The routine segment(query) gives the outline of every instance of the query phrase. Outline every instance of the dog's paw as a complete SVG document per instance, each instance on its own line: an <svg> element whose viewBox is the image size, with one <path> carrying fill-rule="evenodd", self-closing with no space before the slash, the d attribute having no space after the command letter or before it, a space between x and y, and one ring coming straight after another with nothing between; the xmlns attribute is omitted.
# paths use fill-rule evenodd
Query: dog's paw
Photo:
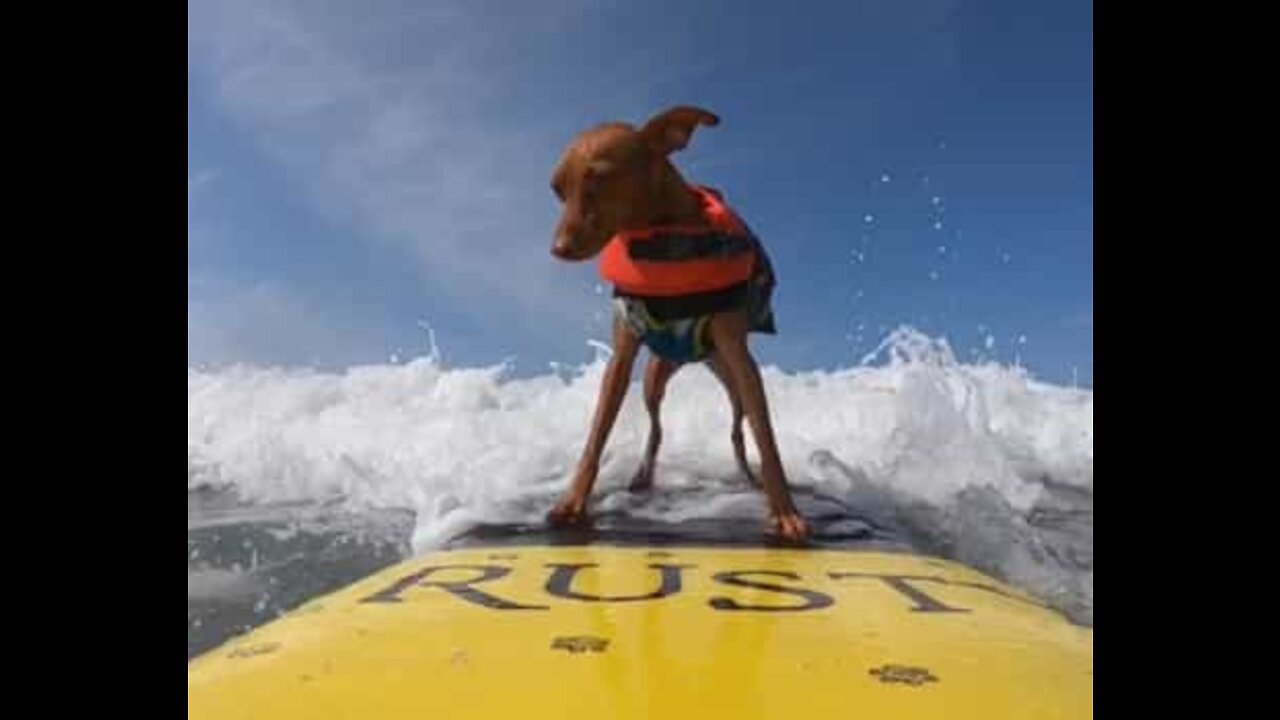
<svg viewBox="0 0 1280 720"><path fill-rule="evenodd" d="M573 497L566 497L556 504L548 513L546 517L547 523L554 527L570 527L584 524L587 520L587 516L584 499Z"/></svg>
<svg viewBox="0 0 1280 720"><path fill-rule="evenodd" d="M654 475L652 466L642 465L636 472L628 486L628 491L632 493L645 493L653 490L654 480Z"/></svg>
<svg viewBox="0 0 1280 720"><path fill-rule="evenodd" d="M792 542L798 543L806 541L810 535L810 530L807 523L801 515L795 510L790 510L785 512L771 514L769 521L769 530L783 539Z"/></svg>

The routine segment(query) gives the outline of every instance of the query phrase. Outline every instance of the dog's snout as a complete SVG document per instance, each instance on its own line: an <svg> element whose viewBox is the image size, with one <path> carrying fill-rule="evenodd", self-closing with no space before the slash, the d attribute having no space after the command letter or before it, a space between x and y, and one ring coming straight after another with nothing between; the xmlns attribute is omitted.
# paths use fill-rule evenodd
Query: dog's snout
<svg viewBox="0 0 1280 720"><path fill-rule="evenodd" d="M579 245L570 234L557 234L554 239L551 248L552 255L563 260L572 260L577 258Z"/></svg>

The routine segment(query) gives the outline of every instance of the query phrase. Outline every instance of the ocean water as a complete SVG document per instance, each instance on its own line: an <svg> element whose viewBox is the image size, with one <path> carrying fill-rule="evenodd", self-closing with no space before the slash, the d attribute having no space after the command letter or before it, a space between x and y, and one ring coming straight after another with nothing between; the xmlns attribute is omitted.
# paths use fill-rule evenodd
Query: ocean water
<svg viewBox="0 0 1280 720"><path fill-rule="evenodd" d="M188 657L401 558L432 549L478 523L537 523L565 488L586 436L608 350L601 346L595 362L534 377L513 378L506 366L446 368L433 357L331 373L251 367L188 371ZM884 527L915 548L970 565L1034 594L1083 625L1093 623L1093 391L1040 383L1016 366L959 363L946 342L903 327L890 335L866 364L832 371L793 373L766 366L762 371L784 465L803 513L816 514L838 508ZM663 408L664 437L653 494L636 496L625 490L643 452L647 421L637 384L627 395L602 464L593 503L597 511L671 522L710 519L764 520L764 497L737 477L729 437L730 409L722 388L708 371L692 366L673 378Z"/></svg>

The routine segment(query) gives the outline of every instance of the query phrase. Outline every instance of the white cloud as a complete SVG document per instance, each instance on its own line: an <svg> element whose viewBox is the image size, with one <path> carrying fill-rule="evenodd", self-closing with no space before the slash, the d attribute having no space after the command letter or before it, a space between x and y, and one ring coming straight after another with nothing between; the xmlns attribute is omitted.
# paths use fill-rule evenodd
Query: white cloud
<svg viewBox="0 0 1280 720"><path fill-rule="evenodd" d="M1074 327L1080 327L1093 328L1093 310L1091 306L1089 309L1079 311L1068 316L1065 320L1064 324Z"/></svg>
<svg viewBox="0 0 1280 720"><path fill-rule="evenodd" d="M217 106L312 204L316 212L352 237L404 255L420 269L425 287L489 336L509 336L511 348L528 338L563 337L575 349L603 308L590 268L553 262L548 251L556 208L547 184L552 164L572 134L599 120L639 120L665 103L695 101L678 95L690 77L712 78L721 67L703 48L709 15L682 5L678 12L698 16L702 31L669 21L676 8L641 7L616 0L544 0L535 3L480 0L188 0L188 69L215 90ZM768 152L684 156L680 161L699 171L761 160ZM211 236L207 226L227 219L199 217L200 228L192 228L191 198L217 177L189 176L189 248ZM212 321L198 345L251 347L256 345ZM902 14L920 18L918 32L932 33L954 0L920 0L936 12ZM902 19L883 20L887 7L867 12L877 25L901 26Z"/></svg>
<svg viewBox="0 0 1280 720"><path fill-rule="evenodd" d="M191 250L207 247L214 232L210 225L212 221L204 210L203 197L220 174L216 169L205 169L188 175L188 209L187 232L188 256L190 264Z"/></svg>
<svg viewBox="0 0 1280 720"><path fill-rule="evenodd" d="M345 319L333 317L280 287L266 283L242 286L228 285L219 279L189 273L188 306L188 366L218 366L242 362L264 365L315 365L329 367L375 360L376 341L370 334Z"/></svg>
<svg viewBox="0 0 1280 720"><path fill-rule="evenodd" d="M215 168L208 168L195 173L188 176L188 202L201 193L216 181L221 173Z"/></svg>
<svg viewBox="0 0 1280 720"><path fill-rule="evenodd" d="M578 21L582 3L545 4L481 18L465 0L391 12L362 4L358 20L335 15L351 8L271 0L220 0L189 4L189 54L213 77L224 112L248 129L264 153L279 163L331 222L359 229L366 237L410 253L420 265L425 280L486 320L495 312L520 318L525 328L538 324L577 329L597 299L587 291L582 272L552 261L548 251L555 210L546 179L561 145L576 128L536 124L505 96L518 88L519 58L510 45L529 44L529 34Z"/></svg>

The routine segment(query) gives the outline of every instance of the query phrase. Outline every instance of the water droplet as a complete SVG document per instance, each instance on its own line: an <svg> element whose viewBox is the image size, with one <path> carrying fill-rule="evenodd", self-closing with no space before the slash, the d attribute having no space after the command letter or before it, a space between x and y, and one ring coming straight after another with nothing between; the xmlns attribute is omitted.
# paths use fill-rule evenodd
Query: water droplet
<svg viewBox="0 0 1280 720"><path fill-rule="evenodd" d="M945 255L947 251L947 247L944 245L942 245L938 247L938 252L941 254Z"/></svg>
<svg viewBox="0 0 1280 720"><path fill-rule="evenodd" d="M987 335L984 342L984 345L987 350L993 349L995 344L995 338L991 335Z"/></svg>
<svg viewBox="0 0 1280 720"><path fill-rule="evenodd" d="M942 202L942 198L939 196L935 196L933 197L932 198L932 204L936 206L936 205L940 205Z"/></svg>
<svg viewBox="0 0 1280 720"><path fill-rule="evenodd" d="M886 173L887 174L882 174L881 178L881 182L884 183L889 183L890 181L890 175Z"/></svg>
<svg viewBox="0 0 1280 720"><path fill-rule="evenodd" d="M930 279L934 281L938 280L940 274L936 271L930 271L929 276Z"/></svg>
<svg viewBox="0 0 1280 720"><path fill-rule="evenodd" d="M935 221L932 227L936 230L940 230L944 227L941 221Z"/></svg>
<svg viewBox="0 0 1280 720"><path fill-rule="evenodd" d="M1009 263L1011 259L1011 255L1009 253L1005 253L1003 254L1002 255L1002 262L1007 264L1008 263Z"/></svg>
<svg viewBox="0 0 1280 720"><path fill-rule="evenodd" d="M864 216L864 220L866 223L870 223L874 222L874 216L870 214L868 214Z"/></svg>

